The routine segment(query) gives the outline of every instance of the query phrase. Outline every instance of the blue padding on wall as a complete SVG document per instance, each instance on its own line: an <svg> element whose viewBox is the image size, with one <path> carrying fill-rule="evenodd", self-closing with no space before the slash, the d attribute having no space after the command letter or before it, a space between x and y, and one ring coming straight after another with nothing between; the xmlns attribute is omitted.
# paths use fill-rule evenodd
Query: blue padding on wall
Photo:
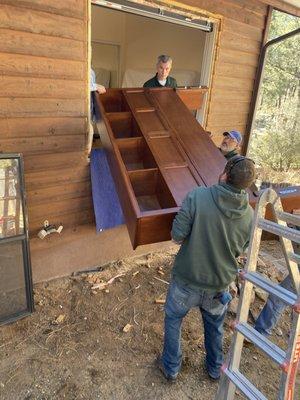
<svg viewBox="0 0 300 400"><path fill-rule="evenodd" d="M105 152L103 149L93 149L91 153L90 161L92 188L92 192L97 233L105 229L111 228L124 223L124 218L114 183L107 160Z"/></svg>

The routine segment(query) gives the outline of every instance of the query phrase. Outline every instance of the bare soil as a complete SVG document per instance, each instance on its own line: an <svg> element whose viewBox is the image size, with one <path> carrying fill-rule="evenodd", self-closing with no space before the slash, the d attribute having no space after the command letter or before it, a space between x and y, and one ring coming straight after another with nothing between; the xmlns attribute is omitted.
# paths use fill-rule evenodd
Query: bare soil
<svg viewBox="0 0 300 400"><path fill-rule="evenodd" d="M209 380L204 370L203 327L197 310L192 310L183 322L182 339L184 357L182 370L175 384L167 382L156 367L155 360L162 348L163 334L163 305L154 303L156 299L164 300L168 284L162 281L169 281L171 267L177 248L172 246L168 252L146 255L142 257L121 260L107 265L101 271L79 274L75 276L36 285L35 290L36 313L13 324L0 327L0 400L108 399L137 400L164 399L213 399L218 385ZM244 347L241 370L256 385L260 388L268 399L276 399L280 375L279 370L261 353L253 347ZM264 255L260 270L277 280L272 261L281 262L277 243L269 242L263 247ZM272 338L273 342L285 348L291 324L291 313L286 310ZM229 324L235 316L233 312L228 312L225 329L224 352L228 350L232 336ZM257 295L252 306L253 316L257 316L264 303ZM298 381L294 400L300 400L300 386ZM109 279L124 273L108 285ZM242 395L238 393L236 399L244 399Z"/></svg>

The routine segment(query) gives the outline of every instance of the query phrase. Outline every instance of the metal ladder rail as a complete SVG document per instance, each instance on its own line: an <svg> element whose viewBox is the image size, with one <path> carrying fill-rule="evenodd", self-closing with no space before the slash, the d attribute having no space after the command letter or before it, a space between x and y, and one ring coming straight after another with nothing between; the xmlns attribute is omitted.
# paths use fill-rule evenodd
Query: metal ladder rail
<svg viewBox="0 0 300 400"><path fill-rule="evenodd" d="M299 225L299 218L294 216L290 219L290 214L283 212L281 203L276 194L273 190L268 189L262 193L255 212L249 248L249 255L243 276L245 280L242 291L237 314L238 318L235 324L236 329L229 354L229 362L223 367L223 374L215 400L233 400L235 395L236 386L244 393L246 397L252 400L258 399L262 400L266 397L257 389L253 390L253 385L238 370L240 363L244 337L246 337L251 340L271 358L281 366L282 370L279 394L278 400L292 400L291 394L293 389L295 375L300 356L300 320L299 316L300 308L299 281L300 281L298 268L295 261L298 260L298 256L293 253L292 245L289 239L294 237L294 231L286 226L286 221ZM256 277L256 285L259 274L255 272L262 231L268 224L264 224L265 219L263 217L267 203L271 203L276 223L271 224L272 234L276 225L276 234L280 233L285 233L285 239L280 238L289 271L292 275L297 290L298 296L284 289L285 293L280 293L280 290L274 293L275 286L270 280L267 284L265 281L263 289L273 293L284 300L288 300L286 303L294 306L297 316L291 332L289 347L287 353L266 339L247 324L248 315L250 307L251 294L254 282L252 277ZM245 392L245 387L251 387L251 390ZM273 286L273 290L266 290ZM288 361L293 357L292 363ZM285 221L279 222L279 218ZM246 278L252 278L250 281Z"/></svg>
<svg viewBox="0 0 300 400"><path fill-rule="evenodd" d="M279 236L282 248L288 269L293 281L298 299L295 307L293 307L293 321L289 338L288 349L286 353L286 368L282 370L280 382L278 400L293 400L294 396L294 389L297 371L300 360L300 269L300 265L289 257L291 254L296 257L291 241L284 237ZM300 227L300 219L298 215L289 214L284 212L280 198L273 192L272 196L273 198L272 206L274 219L277 223L286 227L288 222L289 223ZM295 230L295 235L293 235L291 240L299 244L299 230Z"/></svg>

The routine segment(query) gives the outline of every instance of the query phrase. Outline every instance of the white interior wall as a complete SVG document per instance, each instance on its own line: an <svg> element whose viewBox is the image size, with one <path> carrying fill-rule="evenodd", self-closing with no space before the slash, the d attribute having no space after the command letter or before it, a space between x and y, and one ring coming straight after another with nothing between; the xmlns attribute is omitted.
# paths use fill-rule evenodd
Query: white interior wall
<svg viewBox="0 0 300 400"><path fill-rule="evenodd" d="M119 60L121 72L124 68L125 31L125 20L126 16L125 13L117 12L96 6L92 6L92 13L91 36L93 53L92 51L92 65L95 69L101 67L112 71L112 77L111 81L113 88L118 81L118 78L116 70L117 68L116 63L119 57ZM107 44L101 46L99 43ZM92 43L97 42L96 46ZM103 84L105 82L97 82Z"/></svg>
<svg viewBox="0 0 300 400"><path fill-rule="evenodd" d="M148 18L145 18L130 14L126 15L126 53L125 60L127 68L155 68L157 56L161 54L167 54L171 56L173 60L173 67L177 69L184 69L200 71L201 67L205 40L205 33L200 30Z"/></svg>
<svg viewBox="0 0 300 400"><path fill-rule="evenodd" d="M173 24L153 19L107 9L96 6L92 6L92 41L100 41L106 43L112 43L120 46L120 73L121 83L125 71L129 69L152 69L154 75L155 69L156 59L159 54L169 54L173 59L174 73L177 69L182 70L191 70L200 72L202 63L205 41L205 33L200 30ZM93 51L93 62L100 66L102 54L95 54L95 48ZM103 61L103 67L106 68L113 62L107 59Z"/></svg>

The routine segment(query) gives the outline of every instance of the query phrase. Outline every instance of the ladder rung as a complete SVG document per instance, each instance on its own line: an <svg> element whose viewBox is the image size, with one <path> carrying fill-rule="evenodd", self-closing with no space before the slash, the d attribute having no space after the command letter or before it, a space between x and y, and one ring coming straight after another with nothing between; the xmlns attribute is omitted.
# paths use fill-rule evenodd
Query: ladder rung
<svg viewBox="0 0 300 400"><path fill-rule="evenodd" d="M256 272L242 272L242 278L247 280L269 293L275 295L287 304L291 306L295 305L297 301L297 296L295 293L291 292L279 285L274 283L270 280L264 277L260 274Z"/></svg>
<svg viewBox="0 0 300 400"><path fill-rule="evenodd" d="M241 322L234 327L239 332L245 337L250 340L268 356L274 361L281 366L285 362L286 354L282 349L277 346L261 334L248 324Z"/></svg>
<svg viewBox="0 0 300 400"><path fill-rule="evenodd" d="M293 214L285 212L284 212L278 211L280 212L276 212L276 214L277 218L288 223L298 226L300 226L300 216L298 215Z"/></svg>
<svg viewBox="0 0 300 400"><path fill-rule="evenodd" d="M231 370L227 368L224 371L225 374L248 399L255 400L267 400L267 399L249 380L243 375L238 371Z"/></svg>
<svg viewBox="0 0 300 400"><path fill-rule="evenodd" d="M300 264L300 255L298 255L292 252L288 252L287 254L289 259L292 261L293 261L298 264Z"/></svg>
<svg viewBox="0 0 300 400"><path fill-rule="evenodd" d="M257 225L260 228L271 233L279 236L284 237L292 241L300 244L300 232L295 229L285 226L280 225L274 222L261 218L260 218Z"/></svg>

